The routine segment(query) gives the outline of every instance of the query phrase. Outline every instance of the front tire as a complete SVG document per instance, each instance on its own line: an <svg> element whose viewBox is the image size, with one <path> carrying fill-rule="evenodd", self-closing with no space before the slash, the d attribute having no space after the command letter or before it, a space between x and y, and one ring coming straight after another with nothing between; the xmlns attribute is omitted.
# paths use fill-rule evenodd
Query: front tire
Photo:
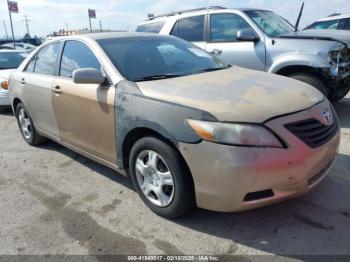
<svg viewBox="0 0 350 262"><path fill-rule="evenodd" d="M337 87L333 90L331 92L329 98L330 101L334 103L342 99L348 94L350 90L350 86L344 86L342 87Z"/></svg>
<svg viewBox="0 0 350 262"><path fill-rule="evenodd" d="M330 91L323 82L320 78L312 74L308 73L296 73L288 76L292 78L301 81L310 85L316 88L317 89L327 97L329 97Z"/></svg>
<svg viewBox="0 0 350 262"><path fill-rule="evenodd" d="M16 116L19 127L21 133L23 138L29 145L34 146L41 144L46 141L46 138L45 138L39 134L36 130L32 119L28 111L24 105L24 104L20 102L16 107Z"/></svg>
<svg viewBox="0 0 350 262"><path fill-rule="evenodd" d="M161 216L167 218L176 218L183 215L195 206L194 188L192 178L180 154L174 149L159 139L152 137L146 137L137 141L132 148L130 153L129 166L130 174L135 188L143 201L152 211Z"/></svg>

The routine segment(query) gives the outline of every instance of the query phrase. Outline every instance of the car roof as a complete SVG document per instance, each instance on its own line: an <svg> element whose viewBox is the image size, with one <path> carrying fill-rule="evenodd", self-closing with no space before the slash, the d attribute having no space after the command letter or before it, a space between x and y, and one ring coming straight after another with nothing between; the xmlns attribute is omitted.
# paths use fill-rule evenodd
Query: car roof
<svg viewBox="0 0 350 262"><path fill-rule="evenodd" d="M247 12L248 11L263 11L272 12L271 10L255 8L224 8L226 7L214 8L209 7L207 8L201 8L189 10L177 11L170 12L166 14L163 14L152 16L148 18L143 22L139 23L139 25L146 24L154 22L163 21L170 17L179 16L179 17L184 16L191 16L191 14L196 15L197 13L202 14L204 13L202 12L213 12L218 13L222 12L223 13L229 11Z"/></svg>
<svg viewBox="0 0 350 262"><path fill-rule="evenodd" d="M60 40L75 39L89 39L98 40L109 39L122 38L143 37L167 37L155 33L151 33L133 32L109 32L105 33L92 33L79 35L69 36L65 36L53 37L50 41Z"/></svg>
<svg viewBox="0 0 350 262"><path fill-rule="evenodd" d="M350 13L344 13L342 14L330 15L330 16L323 18L317 20L316 22L328 21L333 20L348 18L350 18Z"/></svg>

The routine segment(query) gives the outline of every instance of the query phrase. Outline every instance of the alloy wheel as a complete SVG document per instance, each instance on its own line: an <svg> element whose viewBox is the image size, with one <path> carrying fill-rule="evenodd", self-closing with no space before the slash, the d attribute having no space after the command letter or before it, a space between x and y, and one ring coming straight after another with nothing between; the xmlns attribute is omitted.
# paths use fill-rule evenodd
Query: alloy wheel
<svg viewBox="0 0 350 262"><path fill-rule="evenodd" d="M26 139L30 139L32 135L32 127L30 119L28 115L24 109L22 108L21 108L18 115L20 126L23 134Z"/></svg>
<svg viewBox="0 0 350 262"><path fill-rule="evenodd" d="M159 154L153 151L149 150L143 150L138 156L135 164L136 176L138 184L142 192L149 201L155 205L161 207L165 207L171 204L174 197L175 190L175 186L173 176L170 170L165 162Z"/></svg>

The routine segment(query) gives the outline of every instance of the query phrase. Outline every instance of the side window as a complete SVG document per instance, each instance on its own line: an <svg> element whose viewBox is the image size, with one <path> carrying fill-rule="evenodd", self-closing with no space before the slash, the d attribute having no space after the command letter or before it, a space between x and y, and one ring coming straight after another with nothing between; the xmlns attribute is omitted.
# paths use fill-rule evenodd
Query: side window
<svg viewBox="0 0 350 262"><path fill-rule="evenodd" d="M250 26L243 18L238 15L232 14L215 14L210 16L210 37L211 41L218 42L233 42L237 41L237 32L243 29L251 28Z"/></svg>
<svg viewBox="0 0 350 262"><path fill-rule="evenodd" d="M36 59L36 54L30 61L27 65L24 71L26 72L30 72L30 73L34 72L35 63Z"/></svg>
<svg viewBox="0 0 350 262"><path fill-rule="evenodd" d="M338 30L344 30L346 25L346 19L340 19L338 24L337 27Z"/></svg>
<svg viewBox="0 0 350 262"><path fill-rule="evenodd" d="M67 41L64 48L60 68L60 76L64 77L71 78L74 70L81 68L94 68L100 71L101 67L99 62L95 56L90 49L84 43L77 41Z"/></svg>
<svg viewBox="0 0 350 262"><path fill-rule="evenodd" d="M345 19L346 21L345 25L343 29L346 30L350 30L350 18Z"/></svg>
<svg viewBox="0 0 350 262"><path fill-rule="evenodd" d="M35 62L34 73L42 74L47 75L55 75L56 59L57 59L59 47L60 43L59 42L48 45L41 50L40 50L36 58Z"/></svg>
<svg viewBox="0 0 350 262"><path fill-rule="evenodd" d="M160 21L162 22L147 23L149 24L140 25L136 28L136 32L140 32L155 33L159 33L163 27L165 23L164 21Z"/></svg>
<svg viewBox="0 0 350 262"><path fill-rule="evenodd" d="M200 16L198 16L181 19L178 20L172 30L171 35L176 36L191 42L199 42L204 41L204 15Z"/></svg>

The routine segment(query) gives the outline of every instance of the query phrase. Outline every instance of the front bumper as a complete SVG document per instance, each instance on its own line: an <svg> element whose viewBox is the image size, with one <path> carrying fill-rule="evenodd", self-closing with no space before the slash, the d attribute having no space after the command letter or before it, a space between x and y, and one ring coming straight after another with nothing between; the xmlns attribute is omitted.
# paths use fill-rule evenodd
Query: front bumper
<svg viewBox="0 0 350 262"><path fill-rule="evenodd" d="M324 145L316 149L310 148L285 128L285 124L307 119L318 116L325 106L329 106L330 102L326 101L303 112L271 120L265 124L284 140L288 144L288 148L255 148L228 146L204 141L199 144L188 144L180 143L179 148L189 167L194 180L197 206L203 208L216 211L231 212L241 211L260 207L304 194L317 185L326 175L331 167L336 155L340 139L340 131L329 141ZM254 200L254 194L261 197ZM272 191L273 195L265 194Z"/></svg>
<svg viewBox="0 0 350 262"><path fill-rule="evenodd" d="M10 103L9 94L8 90L3 90L5 89L0 88L0 106L10 106Z"/></svg>

